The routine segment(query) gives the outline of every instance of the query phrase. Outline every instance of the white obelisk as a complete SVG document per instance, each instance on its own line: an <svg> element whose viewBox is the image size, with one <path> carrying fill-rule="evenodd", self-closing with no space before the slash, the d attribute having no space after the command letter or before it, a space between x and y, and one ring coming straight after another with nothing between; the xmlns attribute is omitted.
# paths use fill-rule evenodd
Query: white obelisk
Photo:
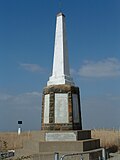
<svg viewBox="0 0 120 160"><path fill-rule="evenodd" d="M53 66L52 75L49 79L48 83L47 81L47 86L51 85L68 84L74 86L74 83L70 75L69 66L68 57L68 53L66 37L66 31L65 22L65 18L64 14L60 13L58 14L57 15L56 28L55 37L54 54Z"/></svg>

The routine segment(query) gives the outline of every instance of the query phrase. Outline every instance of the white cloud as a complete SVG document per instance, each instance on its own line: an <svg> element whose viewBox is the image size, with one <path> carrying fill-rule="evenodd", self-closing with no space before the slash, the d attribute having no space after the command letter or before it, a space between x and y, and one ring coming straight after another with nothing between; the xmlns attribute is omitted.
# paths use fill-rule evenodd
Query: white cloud
<svg viewBox="0 0 120 160"><path fill-rule="evenodd" d="M0 93L0 101L5 101L13 97L13 96L8 94L4 94Z"/></svg>
<svg viewBox="0 0 120 160"><path fill-rule="evenodd" d="M20 66L21 67L26 70L32 72L43 72L44 69L37 64L33 64L21 63Z"/></svg>
<svg viewBox="0 0 120 160"><path fill-rule="evenodd" d="M35 92L29 92L16 95L4 94L0 93L0 106L4 107L4 108L8 107L15 108L21 108L19 109L23 108L21 109L25 108L29 109L34 108L40 108L41 104L40 102L41 96L42 94L39 92L33 91Z"/></svg>
<svg viewBox="0 0 120 160"><path fill-rule="evenodd" d="M120 76L120 60L119 60L115 58L109 58L99 61L95 62L89 61L85 61L81 68L79 69L79 73L77 73L81 76L86 77L115 77Z"/></svg>
<svg viewBox="0 0 120 160"><path fill-rule="evenodd" d="M32 91L34 92L29 92L25 93L25 95L32 96L39 96L37 97L41 96L41 93L40 92Z"/></svg>

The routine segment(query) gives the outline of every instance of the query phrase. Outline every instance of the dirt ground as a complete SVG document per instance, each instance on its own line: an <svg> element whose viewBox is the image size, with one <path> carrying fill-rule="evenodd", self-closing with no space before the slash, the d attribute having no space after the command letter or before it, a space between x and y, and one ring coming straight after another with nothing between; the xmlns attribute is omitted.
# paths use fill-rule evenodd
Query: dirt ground
<svg viewBox="0 0 120 160"><path fill-rule="evenodd" d="M110 155L111 157L107 159L110 160L120 160L120 152L116 152L118 153L111 153Z"/></svg>

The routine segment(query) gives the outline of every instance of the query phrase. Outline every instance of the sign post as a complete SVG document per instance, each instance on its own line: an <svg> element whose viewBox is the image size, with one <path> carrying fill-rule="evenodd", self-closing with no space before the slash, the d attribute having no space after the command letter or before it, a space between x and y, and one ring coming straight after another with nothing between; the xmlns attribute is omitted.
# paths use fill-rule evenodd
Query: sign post
<svg viewBox="0 0 120 160"><path fill-rule="evenodd" d="M22 121L18 121L18 135L20 135L22 131Z"/></svg>

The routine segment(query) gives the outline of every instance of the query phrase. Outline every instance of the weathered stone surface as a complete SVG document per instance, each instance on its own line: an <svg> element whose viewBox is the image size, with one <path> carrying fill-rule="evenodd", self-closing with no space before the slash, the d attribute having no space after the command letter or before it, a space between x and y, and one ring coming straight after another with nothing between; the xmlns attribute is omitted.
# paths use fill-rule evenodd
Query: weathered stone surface
<svg viewBox="0 0 120 160"><path fill-rule="evenodd" d="M46 142L40 142L39 145L39 151L42 152L57 152L55 151L64 152L62 151L67 152L82 152L91 150L95 149L100 148L100 140L98 139L88 139L90 140L78 141L61 141L53 142L55 141L48 142L50 141Z"/></svg>
<svg viewBox="0 0 120 160"><path fill-rule="evenodd" d="M68 94L66 93L62 94L64 93L55 93L55 123L69 123L68 119L69 121L68 114L69 114L68 111Z"/></svg>
<svg viewBox="0 0 120 160"><path fill-rule="evenodd" d="M72 133L67 132L69 133L65 132L61 132L63 133L60 132L58 133L46 133L46 141L76 141L76 134L71 132Z"/></svg>
<svg viewBox="0 0 120 160"><path fill-rule="evenodd" d="M91 131L89 130L82 130L80 131L58 131L46 132L45 135L45 140L48 141L73 141L82 140L91 139Z"/></svg>
<svg viewBox="0 0 120 160"><path fill-rule="evenodd" d="M76 94L72 94L73 105L74 107L73 106L73 111L74 123L79 123L79 108L78 99L78 95Z"/></svg>
<svg viewBox="0 0 120 160"><path fill-rule="evenodd" d="M45 123L44 122L44 105L46 105L42 101L42 130L72 130L72 129L76 130L80 130L82 129L81 114L80 105L79 88L74 86L68 85L57 85L53 86L49 86L44 88L43 93L43 101L44 101L45 98L44 97L49 94L50 95L49 106L49 124ZM66 97L65 102L63 98L59 101L58 99L56 103L56 99L57 99L55 95L58 95L58 97L66 95ZM74 96L72 95L74 95L79 98L77 98L77 107L76 104L72 101L74 101L73 98ZM65 108L63 109L62 110L62 105ZM61 113L61 109L62 111L64 113ZM77 120L74 119L77 117ZM73 111L77 111L73 113ZM60 119L61 116L61 121ZM75 108L76 107L78 108Z"/></svg>
<svg viewBox="0 0 120 160"><path fill-rule="evenodd" d="M47 94L51 93L49 94L54 93L67 93L71 94L71 92L74 93L79 93L79 88L74 86L68 85L50 85L52 86L45 87L43 91L43 94Z"/></svg>
<svg viewBox="0 0 120 160"><path fill-rule="evenodd" d="M45 103L44 108L44 123L49 123L49 107L50 107L49 103L50 95L48 93L46 96L45 94L45 98L44 101L45 99L44 105Z"/></svg>

